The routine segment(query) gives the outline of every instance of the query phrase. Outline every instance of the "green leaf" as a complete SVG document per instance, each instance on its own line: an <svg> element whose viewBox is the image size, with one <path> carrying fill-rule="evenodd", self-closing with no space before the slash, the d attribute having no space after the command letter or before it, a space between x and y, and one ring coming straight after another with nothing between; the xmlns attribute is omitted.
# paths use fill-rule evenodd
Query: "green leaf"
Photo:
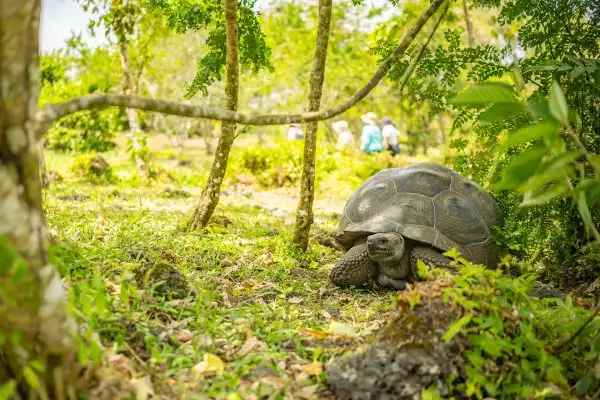
<svg viewBox="0 0 600 400"><path fill-rule="evenodd" d="M450 104L477 107L485 106L494 103L510 103L519 104L517 99L514 97L511 86L503 83L491 82L485 82L472 87L463 92L456 95L449 102Z"/></svg>
<svg viewBox="0 0 600 400"><path fill-rule="evenodd" d="M550 98L549 105L550 111L555 118L559 121L563 123L567 122L568 118L568 107L563 93L558 83L555 80L552 84L550 91Z"/></svg>
<svg viewBox="0 0 600 400"><path fill-rule="evenodd" d="M594 347L593 347L595 352L600 353L600 335L598 335L595 340Z"/></svg>
<svg viewBox="0 0 600 400"><path fill-rule="evenodd" d="M422 389L421 395L421 399L424 400L441 400L442 398L435 384L432 384L427 388Z"/></svg>
<svg viewBox="0 0 600 400"><path fill-rule="evenodd" d="M550 111L548 101L545 99L543 99L538 102L531 102L527 104L527 108L534 114L545 121L554 121L558 122L554 117Z"/></svg>
<svg viewBox="0 0 600 400"><path fill-rule="evenodd" d="M457 321L451 326L450 327L443 336L442 338L446 343L450 341L463 327L470 323L471 319L473 318L473 314L466 314L468 315L464 316Z"/></svg>
<svg viewBox="0 0 600 400"><path fill-rule="evenodd" d="M1 276L7 273L13 265L15 260L16 255L15 251L6 238L0 236L0 276Z"/></svg>
<svg viewBox="0 0 600 400"><path fill-rule="evenodd" d="M572 172L572 168L568 165L582 154L576 151L569 151L557 155L547 160L545 160L536 173L536 174L518 188L520 192L535 191L547 184L554 181L563 180L565 176L569 176Z"/></svg>
<svg viewBox="0 0 600 400"><path fill-rule="evenodd" d="M592 383L592 378L588 376L586 376L577 382L576 387L576 393L581 396L588 393Z"/></svg>
<svg viewBox="0 0 600 400"><path fill-rule="evenodd" d="M571 71L570 76L571 79L574 79L578 77L585 72L585 68L580 66L576 67Z"/></svg>
<svg viewBox="0 0 600 400"><path fill-rule="evenodd" d="M599 172L600 172L600 156L598 155L592 155L590 160L593 167Z"/></svg>
<svg viewBox="0 0 600 400"><path fill-rule="evenodd" d="M472 341L473 345L480 347L483 351L487 353L491 356L495 358L499 357L501 354L501 347L497 340L492 337L489 333L485 332L483 334L472 336Z"/></svg>
<svg viewBox="0 0 600 400"><path fill-rule="evenodd" d="M524 111L525 109L521 104L517 103L494 103L485 111L479 115L479 120L482 125L490 124L499 120L505 119L513 115Z"/></svg>
<svg viewBox="0 0 600 400"><path fill-rule="evenodd" d="M565 182L559 182L551 186L541 193L535 195L531 195L531 192L527 192L522 202L519 206L522 207L534 206L544 204L551 200L568 192L569 190Z"/></svg>
<svg viewBox="0 0 600 400"><path fill-rule="evenodd" d="M587 233L589 233L591 228L594 226L592 217L587 203L586 195L587 194L583 191L579 193L577 200L578 209L584 223L585 228Z"/></svg>
<svg viewBox="0 0 600 400"><path fill-rule="evenodd" d="M28 385L36 390L37 390L41 389L40 385L40 381L38 376L32 368L28 367L24 367L22 372L25 379Z"/></svg>
<svg viewBox="0 0 600 400"><path fill-rule="evenodd" d="M517 187L528 180L535 174L542 162L542 158L547 152L546 148L537 147L523 152L514 158L508 166L504 169L503 174L502 181L495 186L500 189L511 189Z"/></svg>
<svg viewBox="0 0 600 400"><path fill-rule="evenodd" d="M510 148L517 145L545 136L551 137L559 134L559 127L556 123L548 122L546 123L532 125L522 128L510 134L507 139L500 144L497 151L503 153Z"/></svg>
<svg viewBox="0 0 600 400"><path fill-rule="evenodd" d="M5 399L12 399L16 389L16 382L15 380L11 380L6 383L0 385L0 399L4 400Z"/></svg>

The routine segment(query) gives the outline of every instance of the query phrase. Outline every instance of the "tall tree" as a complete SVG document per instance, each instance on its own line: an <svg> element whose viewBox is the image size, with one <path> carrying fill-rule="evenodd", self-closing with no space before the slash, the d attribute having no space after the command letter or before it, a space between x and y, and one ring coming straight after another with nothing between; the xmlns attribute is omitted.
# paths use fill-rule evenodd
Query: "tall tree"
<svg viewBox="0 0 600 400"><path fill-rule="evenodd" d="M303 168L301 182L301 190L300 199L297 210L294 236L294 240L301 250L307 250L310 229L313 219L314 182L315 178L315 159L317 139L318 122L312 122L308 124L305 138ZM319 111L321 101L323 84L325 77L325 69L331 24L332 0L319 0L319 23L311 76L308 112Z"/></svg>
<svg viewBox="0 0 600 400"><path fill-rule="evenodd" d="M37 139L33 130L38 98L38 39L40 0L0 0L0 93L0 239L4 238L0 250L0 331L4 339L0 343L0 382L14 378L18 384L21 398L29 398L35 391L39 398L65 399L68 385L76 370L76 363L74 339L75 323L67 313L65 293L55 269L48 262L47 249L48 241L42 206ZM33 382L36 373L40 384L35 387L27 387L24 381ZM11 249L25 262L16 262ZM32 368L37 363L43 365L44 369Z"/></svg>
<svg viewBox="0 0 600 400"><path fill-rule="evenodd" d="M202 193L200 200L189 223L189 229L193 230L201 228L207 225L219 201L221 185L226 172L228 157L235 138L236 123L224 121L221 126L221 131L213 163L206 186ZM237 0L225 0L226 50L226 80L225 84L226 106L228 110L236 111L238 103L239 83L238 25L237 14Z"/></svg>

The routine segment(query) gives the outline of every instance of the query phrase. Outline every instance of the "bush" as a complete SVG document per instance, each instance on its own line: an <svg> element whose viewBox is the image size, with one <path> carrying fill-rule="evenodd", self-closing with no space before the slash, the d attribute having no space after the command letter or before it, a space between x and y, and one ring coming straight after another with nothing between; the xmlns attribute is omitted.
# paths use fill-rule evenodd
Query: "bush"
<svg viewBox="0 0 600 400"><path fill-rule="evenodd" d="M115 178L113 174L112 169L108 163L103 158L98 155L90 154L85 154L76 157L71 168L71 170L77 178L83 179L95 183L111 183L115 181Z"/></svg>
<svg viewBox="0 0 600 400"><path fill-rule="evenodd" d="M118 110L112 110L96 111L92 110L79 112L68 116L58 121L48 130L46 146L51 149L59 151L76 153L95 152L105 152L111 150L116 146L113 141L117 132L122 129L122 123L119 115Z"/></svg>
<svg viewBox="0 0 600 400"><path fill-rule="evenodd" d="M264 187L272 187L295 186L299 184L302 173L303 149L304 141L288 141L283 140L275 142L273 146L252 146L242 149L240 154L232 156L232 164L228 171L229 180L238 181L246 174L250 174L257 183ZM393 158L387 153L364 155L358 152L347 154L340 153L332 146L324 142L320 142L317 147L316 166L317 173L316 178L317 182L333 180L354 186L357 186L374 174L384 169L403 166L410 164L408 160L400 156Z"/></svg>

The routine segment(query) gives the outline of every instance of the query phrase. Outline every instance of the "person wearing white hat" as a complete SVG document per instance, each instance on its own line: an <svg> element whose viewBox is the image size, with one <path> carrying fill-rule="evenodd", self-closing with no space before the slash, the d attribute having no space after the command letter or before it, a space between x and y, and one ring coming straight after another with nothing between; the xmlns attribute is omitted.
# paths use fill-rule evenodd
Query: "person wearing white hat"
<svg viewBox="0 0 600 400"><path fill-rule="evenodd" d="M343 120L335 122L331 124L334 131L338 134L338 140L335 148L339 151L343 151L354 146L354 137L351 131L350 132L349 126L347 122Z"/></svg>
<svg viewBox="0 0 600 400"><path fill-rule="evenodd" d="M370 112L360 117L361 119L365 125L364 125L361 136L361 149L365 154L380 153L383 149L383 140L381 131L379 127L376 123L376 113Z"/></svg>

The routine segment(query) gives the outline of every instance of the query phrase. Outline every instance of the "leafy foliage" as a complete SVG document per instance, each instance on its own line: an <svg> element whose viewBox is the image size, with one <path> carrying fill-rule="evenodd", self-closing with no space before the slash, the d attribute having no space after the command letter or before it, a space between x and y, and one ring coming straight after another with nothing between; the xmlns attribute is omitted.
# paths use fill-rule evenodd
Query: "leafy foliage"
<svg viewBox="0 0 600 400"><path fill-rule="evenodd" d="M83 95L110 92L118 82L118 72L111 66L112 56L104 49L89 50L74 37L67 49L48 54L42 55L40 59L41 91L40 100L41 104L65 100L74 95ZM55 122L47 132L46 147L61 151L77 153L92 152L104 152L114 148L114 139L117 133L122 129L123 123L120 111L116 109L96 110L78 112ZM94 67L87 67L88 62ZM72 75L76 70L77 76Z"/></svg>
<svg viewBox="0 0 600 400"><path fill-rule="evenodd" d="M151 0L153 9L160 10L166 16L168 27L180 34L190 31L198 31L204 29L209 29L206 45L208 50L204 56L198 60L196 76L186 89L186 98L190 98L199 92L208 95L207 87L216 82L221 81L225 63L226 45L223 3L206 0L192 2L188 0ZM239 0L238 5L238 25L240 65L255 73L264 68L273 68L269 60L271 51L267 45L255 9L255 0Z"/></svg>
<svg viewBox="0 0 600 400"><path fill-rule="evenodd" d="M463 337L469 345L462 354L468 362L464 370L464 381L454 386L459 393L481 399L491 395L497 398L526 398L532 396L551 396L566 397L574 392L578 395L593 394L600 386L600 376L592 376L600 366L597 347L600 340L600 319L594 319L591 311L576 306L570 296L563 301L555 299L540 299L528 296L533 287L534 277L527 274L517 278L504 275L502 269L491 270L472 264L449 251L446 255L454 259L459 268L457 277L452 278L454 285L443 289L445 300L461 308L463 317L457 320L448 330L445 339L449 340L455 336Z"/></svg>

